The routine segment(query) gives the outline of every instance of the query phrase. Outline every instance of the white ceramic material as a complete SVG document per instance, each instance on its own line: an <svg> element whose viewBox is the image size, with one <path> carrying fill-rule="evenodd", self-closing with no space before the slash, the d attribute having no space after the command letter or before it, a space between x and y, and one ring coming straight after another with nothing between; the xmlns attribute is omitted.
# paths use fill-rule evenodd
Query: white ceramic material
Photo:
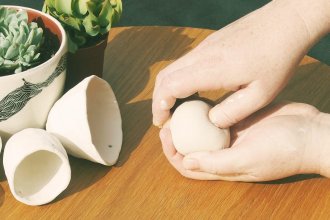
<svg viewBox="0 0 330 220"><path fill-rule="evenodd" d="M86 78L60 98L54 105L49 114L46 126L46 130L57 136L62 142L68 153L76 157L82 158L106 165L113 165L117 160L121 149L122 141L122 127L120 111L115 95L110 85L104 80L94 75Z"/></svg>
<svg viewBox="0 0 330 220"><path fill-rule="evenodd" d="M48 203L57 197L61 192L67 188L71 178L71 171L67 155L65 150L57 138L45 131L46 130L29 128L19 132L12 136L8 141L5 147L3 161L5 172L11 191L16 199L28 205L40 205Z"/></svg>
<svg viewBox="0 0 330 220"><path fill-rule="evenodd" d="M4 6L17 9L18 10L27 10L29 17L29 19L33 17L42 17L46 26L57 34L61 41L60 47L56 54L50 59L42 64L26 71L19 73L0 77L0 136L2 136L4 140L8 139L11 135L27 127L43 128L45 125L48 113L52 106L62 93L64 85L66 69L67 38L63 28L57 20L46 14L36 10L28 8L15 6Z"/></svg>
<svg viewBox="0 0 330 220"><path fill-rule="evenodd" d="M222 149L228 147L230 143L230 134L229 129L221 129L215 126L209 119L209 111L211 106L202 101L196 100L194 101L189 101L185 102L178 107L174 112L171 118L170 123L170 128L172 136L173 143L178 152L184 155L195 152L202 151L214 151Z"/></svg>

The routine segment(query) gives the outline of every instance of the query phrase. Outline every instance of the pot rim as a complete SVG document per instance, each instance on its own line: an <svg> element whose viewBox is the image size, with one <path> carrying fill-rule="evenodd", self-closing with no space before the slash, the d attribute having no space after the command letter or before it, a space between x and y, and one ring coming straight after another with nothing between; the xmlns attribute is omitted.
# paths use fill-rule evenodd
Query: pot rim
<svg viewBox="0 0 330 220"><path fill-rule="evenodd" d="M32 12L38 14L39 17L45 17L47 18L57 26L60 31L61 36L59 36L63 39L61 40L59 49L57 51L54 55L54 56L47 60L47 61L40 64L30 69L21 72L8 75L0 76L0 80L6 78L12 78L16 77L23 78L28 76L34 73L36 70L44 68L44 67L49 65L49 63L54 62L52 61L58 58L58 57L63 55L63 51L67 52L67 38L66 33L63 27L58 20L57 20L53 17L43 12L42 11L27 7L14 5L2 5L3 7L16 9L17 10L24 10L28 12Z"/></svg>
<svg viewBox="0 0 330 220"><path fill-rule="evenodd" d="M83 47L78 48L76 52L75 53L71 53L71 52L69 53L73 54L77 53L79 51L87 51L91 49L92 48L102 47L106 48L108 42L109 32L106 32L108 33L102 35L102 36L98 42L94 44L89 46Z"/></svg>

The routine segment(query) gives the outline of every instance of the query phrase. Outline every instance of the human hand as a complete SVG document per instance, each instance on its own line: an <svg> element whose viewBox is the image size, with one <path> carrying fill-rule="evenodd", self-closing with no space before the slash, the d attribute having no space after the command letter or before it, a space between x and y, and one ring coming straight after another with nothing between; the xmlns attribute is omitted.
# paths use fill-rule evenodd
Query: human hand
<svg viewBox="0 0 330 220"><path fill-rule="evenodd" d="M298 63L308 50L326 31L319 25L328 22L325 18L315 19L319 16L312 16L310 11L316 12L313 1L299 1L274 1L209 36L193 50L164 69L157 76L153 97L153 120L155 125L160 126L169 118L170 112L177 98L184 98L200 91L223 89L234 91L234 93L211 110L209 115L212 122L219 127L225 128L233 125L269 103L287 83ZM298 6L304 6L304 13L314 18L301 17ZM318 24L319 29L313 27L313 22ZM297 7L293 6L290 2L295 2Z"/></svg>
<svg viewBox="0 0 330 220"><path fill-rule="evenodd" d="M173 145L169 128L165 125L160 133L164 154L175 169L179 171L183 176L194 179L209 180L248 181L250 182L274 180L297 174L306 173L316 173L330 177L330 163L328 162L330 157L330 142L329 138L330 128L330 116L320 112L315 108L306 104L292 103L290 104L283 104L272 107L254 114L231 128L231 147L223 150L212 152L199 152L193 153L183 156L176 151Z"/></svg>

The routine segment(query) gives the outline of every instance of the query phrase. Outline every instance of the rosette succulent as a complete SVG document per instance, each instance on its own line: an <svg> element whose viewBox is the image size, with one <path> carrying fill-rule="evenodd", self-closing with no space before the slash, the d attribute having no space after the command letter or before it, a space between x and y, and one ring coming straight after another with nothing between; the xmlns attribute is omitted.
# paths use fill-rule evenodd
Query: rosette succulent
<svg viewBox="0 0 330 220"><path fill-rule="evenodd" d="M91 45L96 42L104 34L108 33L113 23L119 20L122 12L122 4L121 0L45 0L43 8L43 11L54 17L62 23L67 33L69 41L69 52L75 52L79 48Z"/></svg>
<svg viewBox="0 0 330 220"><path fill-rule="evenodd" d="M41 45L43 41L43 29L39 27L37 23L33 22L28 23L28 16L26 11L22 10L18 11L14 9L11 9L6 7L0 6L0 73L3 74L17 73L37 65L40 63L40 55L39 50Z"/></svg>

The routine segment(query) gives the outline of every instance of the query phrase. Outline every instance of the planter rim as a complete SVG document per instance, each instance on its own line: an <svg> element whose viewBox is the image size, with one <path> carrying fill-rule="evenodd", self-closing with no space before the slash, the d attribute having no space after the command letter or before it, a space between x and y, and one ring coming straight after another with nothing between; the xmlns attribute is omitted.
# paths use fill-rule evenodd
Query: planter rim
<svg viewBox="0 0 330 220"><path fill-rule="evenodd" d="M0 80L6 78L17 77L21 77L23 78L30 75L31 73L32 75L34 71L44 67L45 66L46 66L55 59L60 56L61 56L62 51L66 50L67 44L67 38L66 33L62 25L53 17L43 12L42 11L27 7L14 5L2 5L3 7L16 9L17 10L24 10L28 12L33 12L37 14L41 17L46 17L51 21L56 24L57 27L59 28L62 39L59 49L57 50L53 57L52 57L45 62L42 63L30 69L23 71L19 73L15 73L8 75L0 76Z"/></svg>
<svg viewBox="0 0 330 220"><path fill-rule="evenodd" d="M108 40L109 32L105 33L107 34L102 35L102 36L99 41L95 44L85 47L82 47L78 48L76 52L75 53L71 53L71 52L69 53L73 54L77 53L79 51L90 50L92 48L101 46L102 44L106 45L104 46L105 48Z"/></svg>

